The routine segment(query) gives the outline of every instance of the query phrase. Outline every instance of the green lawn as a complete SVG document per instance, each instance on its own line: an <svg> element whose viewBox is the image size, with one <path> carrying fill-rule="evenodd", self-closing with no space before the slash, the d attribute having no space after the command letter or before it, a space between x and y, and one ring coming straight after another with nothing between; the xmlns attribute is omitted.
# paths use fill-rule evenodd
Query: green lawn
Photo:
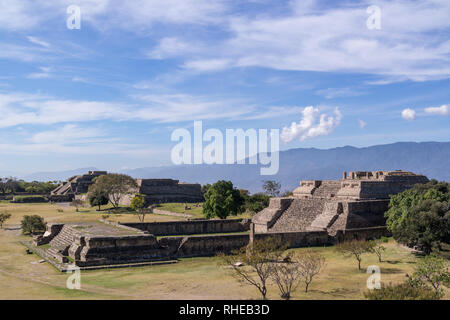
<svg viewBox="0 0 450 320"><path fill-rule="evenodd" d="M199 219L204 219L204 215L202 211L202 207L203 203L186 203L188 204L182 203L163 203L165 204L160 204L157 208L157 209L169 211L177 213L192 215L192 218ZM247 218L251 218L251 215L249 213L245 213L240 215L234 216L229 216L228 219ZM190 209L185 210L185 206L189 207Z"/></svg>

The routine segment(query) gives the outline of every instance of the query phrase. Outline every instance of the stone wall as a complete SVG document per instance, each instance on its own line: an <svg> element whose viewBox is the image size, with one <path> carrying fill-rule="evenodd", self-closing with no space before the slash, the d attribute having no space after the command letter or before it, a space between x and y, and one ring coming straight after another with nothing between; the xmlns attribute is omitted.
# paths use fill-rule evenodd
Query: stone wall
<svg viewBox="0 0 450 320"><path fill-rule="evenodd" d="M123 225L141 230L157 236L166 235L186 235L197 234L220 233L245 232L249 230L250 221L246 219L231 219L227 220L203 220L181 221L146 223L122 223Z"/></svg>

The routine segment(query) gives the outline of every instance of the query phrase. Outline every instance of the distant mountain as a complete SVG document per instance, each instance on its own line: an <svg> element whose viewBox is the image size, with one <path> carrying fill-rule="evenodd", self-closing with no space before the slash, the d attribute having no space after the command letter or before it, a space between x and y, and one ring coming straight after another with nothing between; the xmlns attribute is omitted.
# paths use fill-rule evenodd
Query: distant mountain
<svg viewBox="0 0 450 320"><path fill-rule="evenodd" d="M88 167L84 168L81 168L72 170L53 172L38 172L34 173L21 177L20 178L26 181L64 181L73 176L88 173L86 172L91 171L98 170L94 167Z"/></svg>
<svg viewBox="0 0 450 320"><path fill-rule="evenodd" d="M121 171L136 178L171 178L186 182L211 183L223 179L232 181L235 186L255 192L261 191L262 180L280 180L283 190L291 190L298 186L301 179L340 179L343 171L386 170L393 170L400 169L423 174L431 178L450 181L450 142L424 142L420 143L408 142L397 143L360 148L348 146L323 150L312 148L298 148L280 152L280 166L278 174L273 176L260 176L259 165L191 165L141 168ZM24 177L25 180L65 180L73 175L85 173L96 168L85 168L76 170L52 173L48 172L37 173Z"/></svg>
<svg viewBox="0 0 450 320"><path fill-rule="evenodd" d="M348 146L324 150L312 148L299 148L280 152L280 166L278 174L273 176L261 176L258 165L204 165L176 166L157 168L143 168L124 171L126 173L135 177L146 178L171 178L189 182L197 182L202 184L214 182L221 179L231 180L237 187L247 189L253 192L261 191L262 180L280 180L283 190L291 190L298 186L301 179L341 179L343 171L354 171L393 170L400 169L423 174L431 178L450 181L450 142L425 142L421 143L407 142L397 143L360 148Z"/></svg>

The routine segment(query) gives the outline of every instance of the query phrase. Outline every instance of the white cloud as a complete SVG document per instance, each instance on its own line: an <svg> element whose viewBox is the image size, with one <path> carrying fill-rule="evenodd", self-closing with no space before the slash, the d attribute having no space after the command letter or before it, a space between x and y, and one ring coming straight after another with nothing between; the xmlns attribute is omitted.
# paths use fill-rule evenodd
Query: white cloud
<svg viewBox="0 0 450 320"><path fill-rule="evenodd" d="M223 70L229 67L230 65L230 60L226 59L206 59L204 60L195 60L186 62L183 66L184 68L202 72L214 71L218 71Z"/></svg>
<svg viewBox="0 0 450 320"><path fill-rule="evenodd" d="M329 88L325 89L317 90L316 93L317 94L325 96L325 98L330 99L344 97L354 97L359 96L365 94L365 92L351 88Z"/></svg>
<svg viewBox="0 0 450 320"><path fill-rule="evenodd" d="M227 99L213 99L201 96L196 96L184 94L141 94L132 96L130 101L125 103L79 100L64 100L46 96L17 93L0 93L0 128L31 124L49 125L61 123L67 123L84 122L100 120L119 121L148 121L160 123L172 123L198 120L227 119L244 119L248 120L278 117L298 112L298 107L267 107L263 109L243 101Z"/></svg>
<svg viewBox="0 0 450 320"><path fill-rule="evenodd" d="M425 108L425 112L429 114L435 115L439 115L443 116L450 115L450 109L448 105L443 105L439 107L433 107Z"/></svg>
<svg viewBox="0 0 450 320"><path fill-rule="evenodd" d="M366 122L360 119L358 119L358 123L360 128L362 129L366 127L365 126L368 124Z"/></svg>
<svg viewBox="0 0 450 320"><path fill-rule="evenodd" d="M50 45L49 43L32 36L28 36L27 38L31 43L39 45L46 48L50 47Z"/></svg>
<svg viewBox="0 0 450 320"><path fill-rule="evenodd" d="M409 108L407 108L403 110L401 114L402 118L409 121L415 120L416 116L416 112L413 110Z"/></svg>
<svg viewBox="0 0 450 320"><path fill-rule="evenodd" d="M38 68L42 71L41 72L33 73L28 75L27 78L32 79L38 79L49 78L51 75L51 68L49 67L40 67Z"/></svg>
<svg viewBox="0 0 450 320"><path fill-rule="evenodd" d="M342 118L342 115L338 108L335 108L333 117L323 113L320 113L319 109L312 106L308 106L302 110L302 119L297 123L293 121L289 127L283 127L280 137L285 142L289 142L295 139L299 139L301 141L311 138L327 135L333 132L335 128L339 125Z"/></svg>

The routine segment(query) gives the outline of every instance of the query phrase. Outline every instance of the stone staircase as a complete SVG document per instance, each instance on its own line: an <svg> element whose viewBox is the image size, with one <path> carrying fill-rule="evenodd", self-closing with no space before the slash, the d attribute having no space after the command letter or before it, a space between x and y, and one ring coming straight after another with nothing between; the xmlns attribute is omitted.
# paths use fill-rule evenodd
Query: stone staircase
<svg viewBox="0 0 450 320"><path fill-rule="evenodd" d="M47 253L58 261L63 260L64 256L68 256L68 250L73 242L76 231L69 226L68 225L64 225L60 232L49 242L50 247L47 251Z"/></svg>
<svg viewBox="0 0 450 320"><path fill-rule="evenodd" d="M339 181L323 181L320 186L313 191L313 197L329 198L334 197L337 193L341 187L341 182Z"/></svg>
<svg viewBox="0 0 450 320"><path fill-rule="evenodd" d="M325 230L333 225L333 224L337 219L342 212L343 212L342 203L335 201L332 201L325 203L323 212L314 219L308 229L311 230Z"/></svg>
<svg viewBox="0 0 450 320"><path fill-rule="evenodd" d="M311 223L316 217L322 213L325 201L320 199L295 199L287 209L283 213L268 231L275 232L292 232L305 231L309 227Z"/></svg>

